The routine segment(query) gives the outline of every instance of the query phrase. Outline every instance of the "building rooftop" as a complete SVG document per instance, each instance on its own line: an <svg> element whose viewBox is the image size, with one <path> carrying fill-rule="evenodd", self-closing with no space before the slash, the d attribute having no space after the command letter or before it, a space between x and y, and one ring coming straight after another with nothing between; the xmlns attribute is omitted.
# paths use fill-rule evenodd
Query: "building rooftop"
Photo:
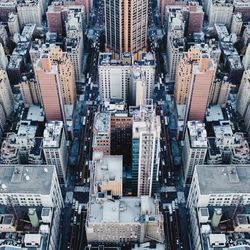
<svg viewBox="0 0 250 250"><path fill-rule="evenodd" d="M188 129L188 133L191 146L191 147L195 148L196 147L198 148L207 147L207 133L205 128L205 124L201 122L197 121L188 121L187 125Z"/></svg>
<svg viewBox="0 0 250 250"><path fill-rule="evenodd" d="M109 133L110 129L110 114L108 112L102 113L98 112L98 114L97 112L95 116L94 127L94 132L99 133Z"/></svg>
<svg viewBox="0 0 250 250"><path fill-rule="evenodd" d="M28 111L26 119L32 121L37 121L42 122L46 119L45 118L44 112L42 107L34 105L31 105L28 110Z"/></svg>
<svg viewBox="0 0 250 250"><path fill-rule="evenodd" d="M157 213L154 201L154 199L147 196L135 197L123 197L119 199L108 199L105 197L98 200L98 192L96 200L92 200L89 205L90 206L88 220L89 218L89 223L101 223L105 222L114 223L143 223L148 220L157 221L160 215L155 213ZM147 216L145 212L147 210L148 214Z"/></svg>
<svg viewBox="0 0 250 250"><path fill-rule="evenodd" d="M224 120L224 118L222 110L220 106L221 105L215 105L208 107L206 111L206 121L208 122Z"/></svg>
<svg viewBox="0 0 250 250"><path fill-rule="evenodd" d="M0 164L0 173L1 193L21 193L36 194L40 194L45 195L50 194L52 181L54 177L55 173L55 167L51 165L8 165Z"/></svg>
<svg viewBox="0 0 250 250"><path fill-rule="evenodd" d="M39 220L38 227L33 227L30 221L29 216L29 211L34 208L26 206L15 206L15 213L12 207L8 206L2 206L1 204L0 209L1 226L0 235L0 249L37 249L46 250L48 246L50 229L49 228L49 224L44 224L43 219L43 211L48 208L36 207L35 211ZM50 210L50 214L53 211L49 208ZM18 218L15 217L18 216ZM51 221L48 222L51 223Z"/></svg>
<svg viewBox="0 0 250 250"><path fill-rule="evenodd" d="M62 137L63 129L63 122L61 121L52 121L48 123L47 123L44 131L43 142L43 146L44 148L51 147L57 148L60 147L61 135Z"/></svg>
<svg viewBox="0 0 250 250"><path fill-rule="evenodd" d="M113 181L118 181L122 182L123 170L123 159L122 155L104 155L101 160L97 161L95 165L95 184L98 185L104 182Z"/></svg>
<svg viewBox="0 0 250 250"><path fill-rule="evenodd" d="M196 165L194 175L198 175L198 184L200 191L201 195L232 193L250 193L249 179L250 177L250 165Z"/></svg>

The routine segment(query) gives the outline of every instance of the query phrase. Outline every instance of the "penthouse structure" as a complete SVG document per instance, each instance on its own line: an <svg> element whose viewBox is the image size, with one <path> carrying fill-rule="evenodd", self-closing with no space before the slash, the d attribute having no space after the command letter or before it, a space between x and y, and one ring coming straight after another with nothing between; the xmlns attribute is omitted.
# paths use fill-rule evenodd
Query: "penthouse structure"
<svg viewBox="0 0 250 250"><path fill-rule="evenodd" d="M110 155L111 133L110 135L110 114L105 112L100 113L99 111L95 116L93 128L93 152L101 152L105 155Z"/></svg>
<svg viewBox="0 0 250 250"><path fill-rule="evenodd" d="M207 163L212 165L217 164L245 164L250 163L250 152L248 144L244 137L244 134L239 132L233 133L231 126L229 121L220 121L218 125L213 125L214 133L214 137L208 138L209 146L207 157Z"/></svg>
<svg viewBox="0 0 250 250"><path fill-rule="evenodd" d="M62 121L52 121L48 123L47 123L44 131L43 138L43 150L46 162L49 165L54 165L56 168L58 179L60 183L65 184L66 184L67 169L68 159L68 153L66 137Z"/></svg>
<svg viewBox="0 0 250 250"><path fill-rule="evenodd" d="M182 154L183 163L183 167L185 182L188 185L192 184L191 183L192 178L194 169L196 165L200 165L205 163L206 155L208 147L207 134L207 132L205 128L205 124L198 121L188 121L187 126L187 128L185 134L184 144Z"/></svg>
<svg viewBox="0 0 250 250"><path fill-rule="evenodd" d="M43 164L44 160L43 161L42 144L42 137L39 137L38 132L38 124L31 121L24 121L24 120L20 122L17 133L11 132L7 133L6 138L4 138L1 148L1 155L0 157L1 163L8 164L31 164L36 165Z"/></svg>
<svg viewBox="0 0 250 250"><path fill-rule="evenodd" d="M205 250L212 249L214 250L219 248L226 249L230 249L247 248L249 245L248 237L249 231L249 225L248 218L249 214L250 192L248 182L250 171L249 165L209 165L197 165L195 168L193 177L187 202L187 206L190 218L190 232L192 247L192 249L196 250L200 249Z"/></svg>
<svg viewBox="0 0 250 250"><path fill-rule="evenodd" d="M144 195L153 196L156 189L158 180L159 164L160 140L161 125L160 124L160 117L156 116L152 100L148 99L141 105L140 109L139 114L134 116L133 124L132 145L132 177L134 192L136 192L138 196Z"/></svg>
<svg viewBox="0 0 250 250"><path fill-rule="evenodd" d="M63 201L60 188L56 174L55 167L50 165L1 165L0 170L1 192L0 191L1 223L1 232L0 236L1 240L0 246L3 247L17 246L22 248L35 247L44 247L44 249L50 249L54 250L58 249L59 243L59 237L60 233L59 229L61 210L63 207ZM13 214L13 209L8 208L15 206L15 214ZM25 221L21 220L25 215Z"/></svg>

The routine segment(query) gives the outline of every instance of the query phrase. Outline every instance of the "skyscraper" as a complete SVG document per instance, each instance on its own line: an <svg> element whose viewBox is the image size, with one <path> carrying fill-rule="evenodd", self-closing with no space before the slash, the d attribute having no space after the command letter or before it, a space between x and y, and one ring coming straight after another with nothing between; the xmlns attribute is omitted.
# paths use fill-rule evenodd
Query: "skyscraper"
<svg viewBox="0 0 250 250"><path fill-rule="evenodd" d="M216 71L216 65L213 60L211 60L208 54L202 54L199 63L200 64L196 63L193 65L191 85L189 95L188 108L188 112L187 114L188 120L196 120L203 121L204 119L206 109L209 99L210 89L213 82Z"/></svg>
<svg viewBox="0 0 250 250"><path fill-rule="evenodd" d="M137 187L137 196L146 195L152 196L156 188L157 183L158 179L159 163L160 143L160 131L161 133L160 117L156 116L152 100L147 99L143 105L141 105L140 112L139 116L135 116L133 121L132 142L132 170L133 188L136 189Z"/></svg>
<svg viewBox="0 0 250 250"><path fill-rule="evenodd" d="M58 72L57 67L55 64L51 64L51 63L48 57L46 58L44 57L37 61L37 62L35 66L35 71L38 84L41 95L41 99L44 109L47 121L58 120L62 120L64 111L63 106L62 97L59 90L60 86Z"/></svg>
<svg viewBox="0 0 250 250"><path fill-rule="evenodd" d="M146 48L147 42L148 11L148 0L104 0L105 22L105 26L106 48L111 50L118 54L125 52L130 52L135 53L140 51Z"/></svg>

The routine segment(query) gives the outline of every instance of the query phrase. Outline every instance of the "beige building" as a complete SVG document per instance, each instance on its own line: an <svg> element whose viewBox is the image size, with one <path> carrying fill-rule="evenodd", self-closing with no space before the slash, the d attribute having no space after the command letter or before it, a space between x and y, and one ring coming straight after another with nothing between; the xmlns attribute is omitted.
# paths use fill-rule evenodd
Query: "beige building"
<svg viewBox="0 0 250 250"><path fill-rule="evenodd" d="M106 48L111 50L118 54L118 55L123 52L128 52L135 53L147 48L147 41L148 17L148 0L104 0L105 24Z"/></svg>
<svg viewBox="0 0 250 250"><path fill-rule="evenodd" d="M20 33L20 28L19 23L18 16L17 14L12 12L13 13L9 13L8 18L8 26L10 34L11 35L13 36L15 33Z"/></svg>
<svg viewBox="0 0 250 250"><path fill-rule="evenodd" d="M74 106L76 99L76 89L74 72L74 68L66 52L63 52L60 47L55 47L50 49L49 54L50 59L53 64L57 64L58 67L59 79L61 86L61 87L63 102L65 105L69 104L73 104Z"/></svg>
<svg viewBox="0 0 250 250"><path fill-rule="evenodd" d="M209 103L214 105L218 104L222 106L225 106L227 102L230 92L231 88L235 85L233 85L229 82L227 77L222 78L224 79L215 79L212 85L212 87L210 93L210 99Z"/></svg>
<svg viewBox="0 0 250 250"><path fill-rule="evenodd" d="M19 87L25 107L29 107L31 105L37 105L41 103L39 89L38 85L35 79L27 79L27 77L23 77L22 81L20 82Z"/></svg>
<svg viewBox="0 0 250 250"><path fill-rule="evenodd" d="M250 101L250 69L248 70L246 70L243 75L239 89L238 94L237 111L239 112L242 117L244 117L247 109L247 107Z"/></svg>
<svg viewBox="0 0 250 250"><path fill-rule="evenodd" d="M182 58L179 63L177 68L176 79L174 95L176 103L176 104L181 105L187 104L189 96L191 79L192 75L193 64L194 62L198 62L200 60L201 52L200 48L195 47L191 47L188 51L188 52L184 53Z"/></svg>

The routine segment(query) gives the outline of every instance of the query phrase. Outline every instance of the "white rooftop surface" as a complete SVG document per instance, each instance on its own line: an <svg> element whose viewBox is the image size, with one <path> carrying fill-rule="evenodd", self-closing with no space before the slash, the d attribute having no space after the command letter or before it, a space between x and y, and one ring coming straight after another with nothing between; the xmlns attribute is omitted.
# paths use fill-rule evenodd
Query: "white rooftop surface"
<svg viewBox="0 0 250 250"><path fill-rule="evenodd" d="M89 223L100 223L104 222L125 223L139 223L139 219L141 214L141 206L138 204L141 204L141 198L135 197L123 197L118 200L106 200L101 203L91 202L89 212ZM147 197L145 198L149 200L148 203L151 213L149 212L150 215L155 216L155 206L153 198Z"/></svg>
<svg viewBox="0 0 250 250"><path fill-rule="evenodd" d="M132 250L136 250L151 249L149 248L150 244L148 243L143 243L142 245L141 243L139 247L136 243L135 245L132 249ZM159 250L165 250L165 244L162 244L158 243L157 245L156 243L156 249Z"/></svg>
<svg viewBox="0 0 250 250"><path fill-rule="evenodd" d="M45 195L50 193L53 175L55 172L55 167L52 165L8 165L0 164L0 183L1 183L0 187L1 193L20 193L37 194L41 194Z"/></svg>
<svg viewBox="0 0 250 250"><path fill-rule="evenodd" d="M27 120L36 121L43 122L45 120L45 116L43 110L40 106L32 105L29 108L27 118Z"/></svg>
<svg viewBox="0 0 250 250"><path fill-rule="evenodd" d="M201 122L197 121L188 121L188 125L187 123L188 129L190 142L192 147L202 148L203 147L207 147L207 133L205 128L205 124Z"/></svg>
<svg viewBox="0 0 250 250"><path fill-rule="evenodd" d="M221 122L220 125L216 126L214 126L214 131L216 139L217 138L219 138L227 136L231 137L233 134L232 128L230 124L230 122L226 121L225 122Z"/></svg>
<svg viewBox="0 0 250 250"><path fill-rule="evenodd" d="M110 114L108 113L97 113L95 117L94 128L98 133L104 132L106 132L104 133L109 132L110 126Z"/></svg>
<svg viewBox="0 0 250 250"><path fill-rule="evenodd" d="M122 181L123 161L123 156L121 155L106 155L108 156L103 156L103 158L101 160L96 162L95 173L95 180L99 182L113 180L118 181Z"/></svg>
<svg viewBox="0 0 250 250"><path fill-rule="evenodd" d="M234 193L250 193L250 187L249 183L250 177L250 164L244 165L197 165L195 169L195 175L197 172L198 178L198 184L200 189L200 193L203 195L213 194Z"/></svg>
<svg viewBox="0 0 250 250"><path fill-rule="evenodd" d="M215 121L219 121L224 119L224 118L221 107L218 105L214 105L216 106L212 106L207 109L206 116L206 121L208 122Z"/></svg>
<svg viewBox="0 0 250 250"><path fill-rule="evenodd" d="M28 138L34 139L36 133L37 127L37 126L29 124L32 122L28 121L22 121L21 120L20 125L18 129L17 136L19 137L24 136Z"/></svg>
<svg viewBox="0 0 250 250"><path fill-rule="evenodd" d="M63 122L61 121L54 121L46 124L46 127L44 131L43 144L43 146L44 148L49 147L60 147L61 133L62 135L63 126Z"/></svg>

